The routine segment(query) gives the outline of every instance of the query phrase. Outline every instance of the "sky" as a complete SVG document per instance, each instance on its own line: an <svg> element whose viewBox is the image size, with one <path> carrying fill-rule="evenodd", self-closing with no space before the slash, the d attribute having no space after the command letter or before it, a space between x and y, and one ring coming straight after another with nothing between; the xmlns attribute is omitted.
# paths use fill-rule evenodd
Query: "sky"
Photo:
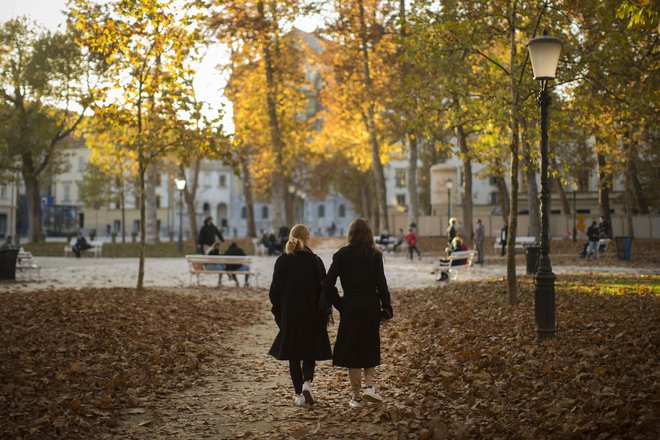
<svg viewBox="0 0 660 440"><path fill-rule="evenodd" d="M233 132L233 125L231 117L231 105L223 96L223 90L227 80L216 68L219 64L224 64L228 59L228 51L217 45L209 47L197 71L194 84L198 99L210 103L216 109L223 107L225 111L223 122L226 134ZM62 12L66 7L66 0L0 0L0 23L18 16L26 15L38 23L53 31L64 26L65 17ZM310 32L320 25L320 21L312 19L302 19L295 22L295 26L302 30Z"/></svg>

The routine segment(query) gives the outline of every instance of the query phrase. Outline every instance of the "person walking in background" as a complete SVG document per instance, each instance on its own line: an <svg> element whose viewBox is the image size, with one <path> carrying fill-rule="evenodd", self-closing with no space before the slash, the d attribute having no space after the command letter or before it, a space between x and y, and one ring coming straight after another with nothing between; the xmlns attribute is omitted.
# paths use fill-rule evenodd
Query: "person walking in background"
<svg viewBox="0 0 660 440"><path fill-rule="evenodd" d="M417 253L419 259L421 260L421 256L420 252L417 247L417 237L412 228L410 228L408 234L403 238L407 243L408 247L409 259L412 260L413 258L413 250Z"/></svg>
<svg viewBox="0 0 660 440"><path fill-rule="evenodd" d="M222 234L218 229L212 222L212 217L208 216L204 221L204 223L199 233L197 242L199 251L202 253L206 254L209 247L213 246L213 244L218 238L222 244L224 242L224 238Z"/></svg>
<svg viewBox="0 0 660 440"><path fill-rule="evenodd" d="M447 228L447 240L448 248L451 249L451 245L457 233L456 228L456 219L454 218L449 219L449 224Z"/></svg>
<svg viewBox="0 0 660 440"><path fill-rule="evenodd" d="M326 272L322 261L308 246L310 231L305 225L297 224L291 230L284 254L277 258L269 293L273 314L279 331L268 353L279 360L288 360L290 374L295 392L294 405L301 406L315 403L312 388L316 361L330 359L332 355L327 329L329 305L321 306L321 288Z"/></svg>
<svg viewBox="0 0 660 440"><path fill-rule="evenodd" d="M484 264L484 250L485 232L485 228L480 218L476 221L475 232L474 242L478 255L477 264Z"/></svg>
<svg viewBox="0 0 660 440"><path fill-rule="evenodd" d="M405 236L404 232L402 228L399 228L399 230L397 234L397 242L394 244L393 249L394 252L397 252L397 249L403 244L405 237Z"/></svg>
<svg viewBox="0 0 660 440"><path fill-rule="evenodd" d="M587 230L588 241L588 245L586 253L586 258L588 261L592 253L594 255L594 259L598 260L598 251L600 236L599 230L596 221L593 221L591 226Z"/></svg>
<svg viewBox="0 0 660 440"><path fill-rule="evenodd" d="M357 217L350 225L348 232L348 243L334 254L332 263L323 284L323 293L339 312L340 320L333 355L333 365L348 368L351 388L353 396L349 403L351 407L363 406L363 399L374 402L379 402L383 400L374 385L375 367L380 364L380 319L392 319L393 313L389 292L384 272L382 254L376 250L372 231L366 220ZM339 277L344 294L341 298L335 286ZM362 387L362 373L366 385Z"/></svg>
<svg viewBox="0 0 660 440"><path fill-rule="evenodd" d="M508 224L504 224L503 229L502 227L500 236L501 246L501 256L505 256L506 254L506 248L508 236Z"/></svg>

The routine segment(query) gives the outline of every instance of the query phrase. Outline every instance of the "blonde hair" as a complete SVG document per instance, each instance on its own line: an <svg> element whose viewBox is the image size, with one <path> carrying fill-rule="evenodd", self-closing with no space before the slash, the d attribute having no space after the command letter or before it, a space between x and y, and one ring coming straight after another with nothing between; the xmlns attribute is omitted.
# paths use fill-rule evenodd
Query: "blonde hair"
<svg viewBox="0 0 660 440"><path fill-rule="evenodd" d="M308 244L310 233L309 229L305 225L301 224L297 224L290 230L289 238L284 251L288 254L294 253L295 251L304 249Z"/></svg>

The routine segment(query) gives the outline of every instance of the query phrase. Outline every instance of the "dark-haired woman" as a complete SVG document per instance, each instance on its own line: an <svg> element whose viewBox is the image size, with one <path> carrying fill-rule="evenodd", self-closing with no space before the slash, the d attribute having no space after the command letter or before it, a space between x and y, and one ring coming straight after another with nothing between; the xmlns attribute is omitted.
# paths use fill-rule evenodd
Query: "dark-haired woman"
<svg viewBox="0 0 660 440"><path fill-rule="evenodd" d="M314 403L312 388L316 361L331 359L331 351L327 328L327 313L320 313L321 284L325 274L325 268L321 259L311 251L308 245L310 233L306 226L298 224L291 229L285 251L276 261L269 293L273 314L279 331L269 353L279 360L288 360L291 377L295 393L294 404L300 406Z"/></svg>
<svg viewBox="0 0 660 440"><path fill-rule="evenodd" d="M359 218L350 223L348 234L348 244L337 251L323 284L324 294L340 313L340 321L333 356L333 365L349 368L349 376L353 396L348 405L354 407L362 406L363 399L374 402L383 401L373 383L375 367L380 364L380 339L379 335L381 315L388 319L393 316L389 292L384 272L382 254L375 249L372 230L366 220ZM335 286L338 277L340 278L344 295L340 297ZM366 386L362 387L362 373Z"/></svg>

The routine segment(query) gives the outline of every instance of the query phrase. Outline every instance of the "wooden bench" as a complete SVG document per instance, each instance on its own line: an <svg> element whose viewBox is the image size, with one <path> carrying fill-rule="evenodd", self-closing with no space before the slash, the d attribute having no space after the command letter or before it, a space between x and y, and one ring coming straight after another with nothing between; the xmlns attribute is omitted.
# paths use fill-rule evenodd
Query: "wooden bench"
<svg viewBox="0 0 660 440"><path fill-rule="evenodd" d="M517 236L515 242L515 249L524 249L526 246L531 245L537 242L537 238L530 236ZM501 237L496 237L494 245L495 250L501 249Z"/></svg>
<svg viewBox="0 0 660 440"><path fill-rule="evenodd" d="M456 251L444 258L439 260L433 273L436 275L436 281L441 281L443 272L447 274L447 281L451 279L456 280L460 271L465 269L469 269L473 266L473 262L478 253L474 250L469 250L465 251ZM466 264L458 265L453 265L454 260L467 260Z"/></svg>
<svg viewBox="0 0 660 440"><path fill-rule="evenodd" d="M394 247L398 242L398 238L393 235L387 237L384 241L386 243L381 243L381 239L380 236L374 236L374 241L376 249L382 252L390 251L394 251ZM402 244L406 242L404 241Z"/></svg>
<svg viewBox="0 0 660 440"><path fill-rule="evenodd" d="M82 252L89 252L93 253L95 257L99 258L102 254L103 242L99 240L88 240L88 244L92 247ZM69 244L64 247L64 256L67 257L68 255L73 253L73 246L77 243L77 238L72 238L69 243Z"/></svg>
<svg viewBox="0 0 660 440"><path fill-rule="evenodd" d="M26 271L30 280L32 279L32 272L37 271L35 272L39 273L40 269L33 256L30 252L26 252L21 248L17 256L16 270Z"/></svg>
<svg viewBox="0 0 660 440"><path fill-rule="evenodd" d="M234 275L250 275L255 277L257 287L259 286L258 281L258 275L249 268L252 259L248 256L207 255L186 255L185 257L188 263L190 278L190 283L192 283L192 277L194 274L197 278L197 283L199 286L199 274ZM228 265L242 265L249 266L247 270L227 270L224 268ZM222 265L222 268L216 267L209 267L209 265Z"/></svg>

